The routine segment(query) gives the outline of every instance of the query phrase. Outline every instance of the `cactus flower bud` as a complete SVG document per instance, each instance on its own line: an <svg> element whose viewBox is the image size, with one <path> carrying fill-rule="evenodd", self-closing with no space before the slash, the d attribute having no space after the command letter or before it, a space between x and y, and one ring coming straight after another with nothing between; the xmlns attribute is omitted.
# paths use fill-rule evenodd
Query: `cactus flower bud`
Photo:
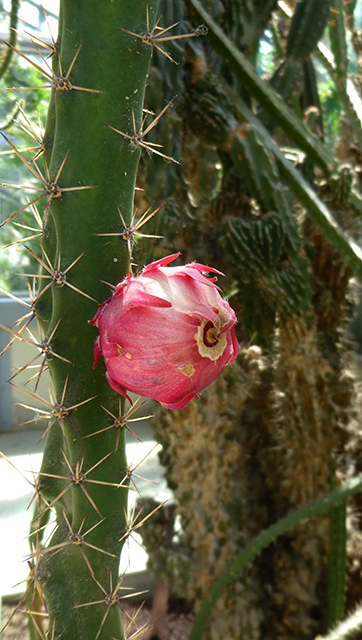
<svg viewBox="0 0 362 640"><path fill-rule="evenodd" d="M227 302L223 300L215 283L216 278L207 278L205 273L210 272L222 275L219 271L197 263L176 267L166 266L180 254L174 254L146 266L140 275L134 276L130 274L115 287L112 297L101 305L91 323L98 327L99 335L95 345L95 367L101 354L105 362L110 386L123 396L128 397L124 389L158 401L165 407L171 409L182 409L221 373L224 367L234 361L239 350L234 331L236 315Z"/></svg>

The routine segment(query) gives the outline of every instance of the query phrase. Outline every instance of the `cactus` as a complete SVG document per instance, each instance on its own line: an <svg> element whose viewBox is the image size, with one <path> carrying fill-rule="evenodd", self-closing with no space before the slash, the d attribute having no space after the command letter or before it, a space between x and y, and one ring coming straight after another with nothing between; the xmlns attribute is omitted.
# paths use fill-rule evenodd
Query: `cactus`
<svg viewBox="0 0 362 640"><path fill-rule="evenodd" d="M151 31L156 21L157 1L100 3L91 1L84 7L67 0L61 0L58 37L51 51L52 66L45 62L44 84L50 86L51 93L45 132L37 159L31 163L22 155L23 162L37 179L36 201L42 208L40 274L33 273L40 286L31 307L40 327L40 344L34 344L41 358L39 377L45 367L49 368L53 387L50 401L41 398L49 417L43 462L36 485L37 499L31 534L31 573L27 596L33 637L44 637L43 625L35 615L40 593L45 600L49 617L49 638L123 638L119 603L125 594L118 571L120 551L133 525L126 520L129 476L125 454L126 420L120 420L120 428L109 429L109 414L122 415L117 396L106 381L103 366L93 370L93 345L97 334L89 323L101 303L110 295L107 282L116 284L129 270L129 250L122 236L132 226L136 175L142 143L143 104L152 48L133 34L145 34L147 21ZM43 529L51 509L56 513L57 526L47 547L42 547ZM26 341L23 325L11 337ZM28 396L37 398L37 393L29 390ZM122 137L117 131L128 135L129 139Z"/></svg>

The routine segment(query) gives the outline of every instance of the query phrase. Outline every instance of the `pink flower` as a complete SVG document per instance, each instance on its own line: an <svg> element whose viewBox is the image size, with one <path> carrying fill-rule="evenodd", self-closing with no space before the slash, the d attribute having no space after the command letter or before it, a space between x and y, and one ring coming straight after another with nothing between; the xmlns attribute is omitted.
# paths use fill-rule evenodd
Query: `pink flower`
<svg viewBox="0 0 362 640"><path fill-rule="evenodd" d="M182 409L203 389L219 376L224 367L234 361L239 350L234 331L236 315L227 302L223 300L215 283L216 278L207 278L205 273L210 272L222 275L219 271L197 263L176 267L165 266L177 258L179 254L174 254L146 266L140 275L135 276L131 274L117 285L111 298L101 305L91 323L98 327L99 336L95 344L95 366L101 353L106 364L108 381L113 389L128 398L124 389L158 401L168 409Z"/></svg>

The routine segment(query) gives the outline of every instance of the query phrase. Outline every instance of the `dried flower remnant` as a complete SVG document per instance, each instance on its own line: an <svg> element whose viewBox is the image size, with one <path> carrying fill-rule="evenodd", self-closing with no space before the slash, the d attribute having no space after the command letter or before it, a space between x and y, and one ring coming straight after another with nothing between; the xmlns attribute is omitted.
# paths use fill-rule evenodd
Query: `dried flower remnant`
<svg viewBox="0 0 362 640"><path fill-rule="evenodd" d="M237 316L220 294L214 278L208 278L205 274L209 272L223 276L218 270L196 263L175 267L166 266L180 255L175 254L147 265L139 276L130 274L115 287L112 297L101 305L91 323L98 327L99 336L95 344L95 367L101 354L106 364L109 385L126 398L126 390L157 400L164 406L171 409L182 409L220 374L224 367L234 361L238 352L238 344L235 337L234 328Z"/></svg>

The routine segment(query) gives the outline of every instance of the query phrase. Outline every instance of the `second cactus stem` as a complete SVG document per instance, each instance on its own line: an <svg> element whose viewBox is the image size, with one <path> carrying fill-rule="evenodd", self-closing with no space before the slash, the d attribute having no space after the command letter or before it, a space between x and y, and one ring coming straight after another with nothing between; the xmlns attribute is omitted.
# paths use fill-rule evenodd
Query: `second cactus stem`
<svg viewBox="0 0 362 640"><path fill-rule="evenodd" d="M144 94L152 49L129 32L142 34L155 23L158 0L119 0L103 2L89 0L85 3L61 0L58 38L53 51L53 85L44 140L43 169L47 180L42 245L43 271L35 308L43 336L43 350L54 387L51 418L39 480L40 511L34 519L32 529L35 533L51 508L56 511L56 529L47 547L37 548L34 541L40 537L32 535L34 574L45 597L49 614L49 638L73 640L123 637L119 603L126 591L122 591L122 578L118 577L119 557L128 529L126 514L129 475L125 453L125 429L110 428L110 414L117 418L122 412L117 395L108 385L103 365L93 369L93 347L96 336L95 328L89 324L97 309L111 294L110 284L115 285L129 272L129 257L126 241L122 238L123 224L130 225L133 213L134 191L140 148L112 129L117 129L131 137L141 129Z"/></svg>

